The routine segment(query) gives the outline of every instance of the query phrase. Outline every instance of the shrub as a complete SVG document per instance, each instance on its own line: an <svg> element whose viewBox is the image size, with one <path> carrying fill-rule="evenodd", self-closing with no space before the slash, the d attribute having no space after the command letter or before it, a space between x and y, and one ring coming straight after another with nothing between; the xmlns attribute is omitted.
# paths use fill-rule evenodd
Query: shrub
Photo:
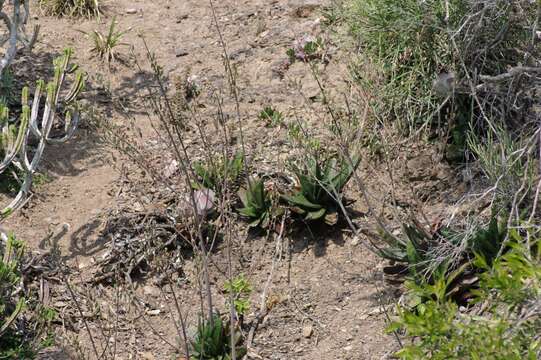
<svg viewBox="0 0 541 360"><path fill-rule="evenodd" d="M380 249L380 256L402 265L401 271L403 275L408 275L409 280L416 284L423 284L431 287L439 278L448 278L453 274L454 295L461 295L472 284L469 282L463 286L461 281L464 274L472 275L475 280L475 274L483 270L472 265L472 260L477 256L482 256L490 264L495 260L502 248L507 231L505 226L498 225L498 220L494 216L486 227L469 223L465 229L453 229L449 227L443 227L432 233L428 232L424 227L417 222L403 225L405 238L401 238L387 234L383 236L389 247Z"/></svg>
<svg viewBox="0 0 541 360"><path fill-rule="evenodd" d="M484 84L473 94L467 79L478 79L478 74L495 75L507 72L507 67L521 64L524 51L530 52L531 25L535 16L535 5L517 1L496 0L489 3L463 0L442 1L438 0L350 0L346 12L350 30L361 46L363 56L353 69L358 80L378 95L374 103L375 113L383 119L397 119L404 128L410 130L436 118L442 119L452 127L463 128L464 121L476 127L485 126L484 121L478 122L476 118L486 117L498 112L511 113L515 104L511 104L503 93L490 90L492 85ZM472 96L491 100L481 105L482 101L472 101ZM521 98L519 108L523 110L529 100ZM450 106L441 108L447 97L451 99ZM372 77L365 75L375 70L378 76Z"/></svg>
<svg viewBox="0 0 541 360"><path fill-rule="evenodd" d="M469 132L467 137L468 147L476 159L480 169L488 183L495 188L494 197L499 207L504 208L508 208L513 200L514 196L521 188L524 194L531 193L535 185L536 169L535 153L533 157L529 152L534 149L527 144L532 140L522 136L515 136L509 131L501 127L497 127L489 132L484 139L479 138L475 133Z"/></svg>
<svg viewBox="0 0 541 360"><path fill-rule="evenodd" d="M22 176L17 196L5 207L0 212L0 219L6 217L25 203L26 197L31 189L33 176L36 172L46 145L53 143L58 144L69 140L77 127L79 118L77 98L84 86L84 73L70 62L72 51L67 49L62 56L54 60L54 79L46 85L44 81L37 81L31 108L28 86L22 89L21 106L17 113L19 117L14 119L10 117L10 111L7 106L0 104L0 153L1 157L0 166L0 175L4 174L7 169L13 170L14 165ZM57 113L58 109L65 109L62 118L65 133L57 137L51 135L51 130L61 116ZM74 78L69 89L64 92L63 86L69 74L74 74ZM28 144L31 134L38 139L39 145L35 147ZM45 102L46 106L39 106ZM25 157L29 161L22 161Z"/></svg>
<svg viewBox="0 0 541 360"><path fill-rule="evenodd" d="M478 257L477 264L486 270L481 276L479 291L475 292L474 302L486 306L485 310L479 315L459 312L457 305L443 296L436 290L432 291L432 299L412 309L399 307L398 318L388 330L405 330L407 335L414 338L413 342L402 349L395 355L402 359L458 359L538 359L541 354L541 342L539 338L541 331L541 310L538 303L541 297L541 242L537 240L533 247L527 246L526 242L516 232L512 232L511 250L495 261L491 266L482 257ZM420 290L422 295L432 289L425 287ZM419 293L419 288L413 287L413 291Z"/></svg>
<svg viewBox="0 0 541 360"><path fill-rule="evenodd" d="M21 279L21 265L20 261L23 253L23 244L10 235L5 243L0 240L0 358L29 358L33 356L33 350L31 345L25 337L24 332L19 328L18 320L20 319L26 305L26 301L24 297L13 297L15 290L19 287Z"/></svg>

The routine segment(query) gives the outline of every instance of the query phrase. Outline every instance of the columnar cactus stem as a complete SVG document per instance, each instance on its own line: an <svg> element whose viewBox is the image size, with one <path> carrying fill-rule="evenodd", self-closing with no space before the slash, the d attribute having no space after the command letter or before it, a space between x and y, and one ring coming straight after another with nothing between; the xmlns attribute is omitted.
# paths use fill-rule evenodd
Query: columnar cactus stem
<svg viewBox="0 0 541 360"><path fill-rule="evenodd" d="M76 97L81 91L84 84L83 73L74 66L70 66L71 50L66 50L63 56L55 60L55 75L53 80L46 85L43 81L38 80L31 109L29 105L29 88L24 88L22 92L22 105L21 114L18 121L10 124L9 112L6 106L0 105L0 148L3 152L4 158L0 160L0 174L12 164L21 170L24 174L24 178L17 195L0 213L0 221L19 208L24 204L30 192L33 176L37 169L47 144L57 144L65 142L72 137L78 124L79 116L77 109ZM51 137L50 132L55 121L57 111L57 107L60 102L67 108L64 118L64 134L59 137ZM67 74L75 73L75 79L66 95L61 97L61 91ZM27 142L31 134L40 139L37 147L31 149ZM42 99L45 94L45 101L43 105Z"/></svg>
<svg viewBox="0 0 541 360"><path fill-rule="evenodd" d="M5 0L0 0L0 21L4 22L5 25L8 30L8 36L4 37L0 37L0 47L8 46L3 50L3 55L0 59L0 76L2 76L3 72L10 64L13 60L17 52L17 46L20 42L24 47L31 48L35 42L39 30L39 26L36 26L31 37L27 37L25 34L25 27L27 20L29 17L29 0L13 0L11 18L7 13L3 11Z"/></svg>

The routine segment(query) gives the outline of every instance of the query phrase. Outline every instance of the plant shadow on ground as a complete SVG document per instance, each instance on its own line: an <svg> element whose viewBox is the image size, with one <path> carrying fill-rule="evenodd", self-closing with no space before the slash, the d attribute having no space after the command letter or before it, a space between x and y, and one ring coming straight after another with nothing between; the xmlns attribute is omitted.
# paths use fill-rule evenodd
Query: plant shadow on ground
<svg viewBox="0 0 541 360"><path fill-rule="evenodd" d="M301 222L294 224L290 234L291 240L291 252L296 253L303 252L311 248L315 257L322 257L326 255L328 246L331 244L341 247L345 245L346 241L344 237L344 232L349 231L350 229L346 220L342 216L336 225L330 226L322 222L310 222L312 223ZM350 218L355 219L363 215L362 214L347 208Z"/></svg>
<svg viewBox="0 0 541 360"><path fill-rule="evenodd" d="M146 114L148 110L140 106L141 99L148 96L148 83L155 83L155 75L151 72L147 70L136 70L127 75L123 76L114 86L106 80L107 75L101 73L90 76L85 88L86 90L82 97L99 109L101 118L112 119L115 114L130 115ZM167 78L163 80L167 82Z"/></svg>
<svg viewBox="0 0 541 360"><path fill-rule="evenodd" d="M68 249L69 255L64 256L64 260L69 260L76 257L81 256L85 257L94 255L105 249L107 242L106 236L97 236L94 242L90 240L103 223L101 219L96 219L91 222L82 226L73 233L70 238L69 248Z"/></svg>

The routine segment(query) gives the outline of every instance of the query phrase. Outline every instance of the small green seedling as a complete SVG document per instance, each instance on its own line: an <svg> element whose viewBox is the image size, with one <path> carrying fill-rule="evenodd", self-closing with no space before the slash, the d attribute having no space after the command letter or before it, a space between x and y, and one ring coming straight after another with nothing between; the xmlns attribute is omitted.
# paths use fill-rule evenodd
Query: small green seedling
<svg viewBox="0 0 541 360"><path fill-rule="evenodd" d="M284 123L283 114L270 106L266 106L260 113L259 116L258 116L260 120L264 121L267 127L272 127L270 128L278 127L284 125Z"/></svg>
<svg viewBox="0 0 541 360"><path fill-rule="evenodd" d="M120 42L122 38L126 33L125 31L123 32L115 30L116 22L116 17L114 17L109 27L108 33L104 34L97 30L94 30L91 35L94 45L90 52L94 53L98 57L103 60L105 60L109 63L114 62L118 58L118 54L116 48L122 45L128 45Z"/></svg>
<svg viewBox="0 0 541 360"><path fill-rule="evenodd" d="M249 310L250 306L250 302L248 298L252 291L252 289L250 285L246 279L243 274L242 274L229 281L227 281L224 286L224 290L229 296L233 298L235 310L240 320L246 315Z"/></svg>

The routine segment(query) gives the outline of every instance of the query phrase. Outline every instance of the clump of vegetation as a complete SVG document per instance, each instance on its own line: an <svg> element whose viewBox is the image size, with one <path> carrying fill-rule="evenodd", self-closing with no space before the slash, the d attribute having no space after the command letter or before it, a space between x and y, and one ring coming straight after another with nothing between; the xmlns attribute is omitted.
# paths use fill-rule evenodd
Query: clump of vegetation
<svg viewBox="0 0 541 360"><path fill-rule="evenodd" d="M22 178L18 185L18 195L0 213L0 218L6 217L25 203L26 197L31 190L32 181L47 143L63 143L71 138L78 124L79 117L77 98L84 86L84 74L77 66L70 63L72 51L67 49L63 55L54 60L54 79L47 84L43 81L37 81L31 108L30 104L29 87L23 87L21 94L21 107L16 114L20 116L15 120L10 118L10 112L7 106L0 104L0 129L2 133L0 137L0 154L2 158L0 164L0 174L4 174L6 170L18 172ZM51 130L60 117L63 122L64 135L58 137L52 136ZM69 74L74 74L74 78L69 89L64 92L63 86ZM53 116L45 109L59 109L64 108L64 113ZM39 140L39 145L35 147L28 144L31 134ZM44 99L46 106L41 108ZM28 161L15 161L22 158Z"/></svg>
<svg viewBox="0 0 541 360"><path fill-rule="evenodd" d="M311 221L323 219L327 224L332 225L336 224L338 220L338 213L343 202L343 189L350 179L360 162L360 158L354 159L352 164L346 159L340 156L320 157L322 156L310 156L300 167L294 166L293 170L300 186L291 194L281 196L289 205L292 211L304 217L304 220Z"/></svg>
<svg viewBox="0 0 541 360"><path fill-rule="evenodd" d="M385 233L382 238L391 246L379 250L379 255L394 262L393 266L389 268L400 274L417 286L431 288L439 281L446 285L442 287L448 290L446 294L460 301L464 300L464 295L469 296L469 291L477 281L478 273L484 270L474 266L473 259L481 255L490 265L502 250L507 232L505 226L498 225L498 220L494 216L486 227L467 224L466 229L458 230L447 227L442 227L433 233L426 230L422 225L415 221L410 225L403 225L405 235L404 239Z"/></svg>
<svg viewBox="0 0 541 360"><path fill-rule="evenodd" d="M47 14L60 17L83 17L90 18L99 17L102 12L102 7L99 0L39 0L41 6Z"/></svg>
<svg viewBox="0 0 541 360"><path fill-rule="evenodd" d="M206 189L211 189L218 194L222 194L226 186L236 186L242 175L244 170L244 154L239 150L233 157L221 156L207 159L206 162L196 162L193 166L195 174L198 178L197 181L192 183L192 186L197 189L208 188Z"/></svg>
<svg viewBox="0 0 541 360"><path fill-rule="evenodd" d="M541 342L538 337L541 332L541 311L539 304L541 293L541 243L538 239L531 246L513 230L510 245L511 250L490 264L480 255L476 261L477 266L485 269L484 273L480 275L479 290L475 292L473 303L485 304L486 308L471 314L460 312L457 304L447 298L443 286L412 287L411 291L426 298L428 293L430 300L412 309L399 307L398 318L389 330L405 330L407 335L413 337L415 341L406 346L395 355L402 359L504 359L538 359L541 355Z"/></svg>
<svg viewBox="0 0 541 360"><path fill-rule="evenodd" d="M267 106L260 112L259 116L258 116L260 120L264 121L267 127L271 127L272 128L276 127L281 126L284 124L284 118L282 113L276 110L272 107L271 106Z"/></svg>
<svg viewBox="0 0 541 360"><path fill-rule="evenodd" d="M525 193L532 193L536 184L536 163L531 155L535 147L531 146L531 139L513 136L511 132L501 127L495 127L495 129L488 131L487 135L483 140L470 131L467 137L468 147L473 155L477 159L477 163L484 176L487 183L494 187L494 198L496 206L506 209L510 206L516 193L521 190Z"/></svg>
<svg viewBox="0 0 541 360"><path fill-rule="evenodd" d="M441 1L393 0L351 0L346 8L346 16L351 32L360 43L363 56L358 64L353 67L359 81L379 96L374 102L375 112L382 119L397 119L404 128L411 131L422 124L436 120L468 131L470 125L483 126L484 121L476 122L479 117L492 116L494 107L506 113L515 111L505 97L491 90L491 75L506 73L509 66L518 66L522 61L523 51L532 54L530 25L536 15L535 5L517 1L494 1L489 4L460 0ZM468 80L476 78L483 73L483 85L474 94ZM473 101L474 97L490 99L485 105L478 101ZM370 78L365 75L367 69L372 73L376 70L378 76ZM525 98L519 107L524 110L528 103Z"/></svg>
<svg viewBox="0 0 541 360"><path fill-rule="evenodd" d="M22 273L24 248L24 244L12 235L8 235L6 239L0 239L0 359L32 359L39 349L51 344L51 336L47 332L51 322L56 315L55 311L40 304L32 304L23 294Z"/></svg>
<svg viewBox="0 0 541 360"><path fill-rule="evenodd" d="M12 296L16 289L20 285L21 275L20 269L21 265L20 262L23 252L23 244L12 236L9 236L5 244L0 239L0 358L26 358L32 356L33 352L31 347L21 332L17 330L17 321L21 316L26 304L25 298L21 296L18 300Z"/></svg>
<svg viewBox="0 0 541 360"><path fill-rule="evenodd" d="M227 281L224 286L224 290L229 297L233 299L233 303L236 314L241 322L244 317L250 309L250 304L249 297L252 291L252 289L249 283L246 279L243 274L242 274L229 281Z"/></svg>
<svg viewBox="0 0 541 360"><path fill-rule="evenodd" d="M97 30L94 30L91 35L93 42L93 47L90 51L102 60L105 60L109 63L113 62L118 58L117 47L126 44L120 42L123 36L126 32L119 31L115 30L116 21L116 17L114 17L109 27L107 34L104 34Z"/></svg>
<svg viewBox="0 0 541 360"><path fill-rule="evenodd" d="M235 332L235 338L231 341L229 322L224 323L219 316L214 316L214 318L199 325L196 336L192 344L191 360L231 360L231 344L240 345L235 347L236 355L239 359L246 353L246 349L240 346L242 339L240 332Z"/></svg>
<svg viewBox="0 0 541 360"><path fill-rule="evenodd" d="M468 225L469 232L465 232L446 227L442 227L433 233L428 232L422 225L415 221L412 225L404 224L403 228L405 235L405 239L385 233L382 237L390 246L381 250L380 256L396 262L407 263L408 269L414 273L423 273L428 269L434 270L444 265L442 261L452 261L455 265L472 259L476 255L480 255L493 262L500 250L506 235L506 229L498 225L498 220L494 216L486 228Z"/></svg>
<svg viewBox="0 0 541 360"><path fill-rule="evenodd" d="M255 227L268 228L273 216L272 211L272 201L268 192L265 188L264 181L261 179L254 178L249 180L247 186L239 190L239 197L243 205L243 207L238 210L241 215L249 219L250 221L249 227Z"/></svg>

